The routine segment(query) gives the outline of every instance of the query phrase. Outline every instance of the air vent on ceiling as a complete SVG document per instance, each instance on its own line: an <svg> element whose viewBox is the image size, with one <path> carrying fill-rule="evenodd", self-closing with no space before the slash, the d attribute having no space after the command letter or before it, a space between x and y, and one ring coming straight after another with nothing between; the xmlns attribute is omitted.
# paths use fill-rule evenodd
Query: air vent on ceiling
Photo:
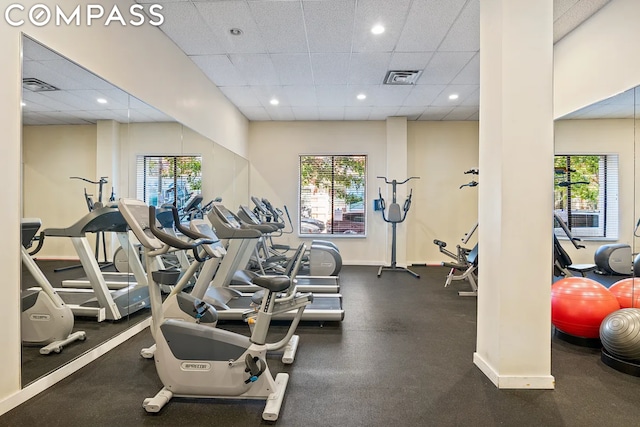
<svg viewBox="0 0 640 427"><path fill-rule="evenodd" d="M387 72L384 80L384 84L393 85L410 85L415 84L421 74L421 70L391 70Z"/></svg>
<svg viewBox="0 0 640 427"><path fill-rule="evenodd" d="M60 89L52 85L35 78L23 78L23 88L27 89L34 92L51 91L56 91Z"/></svg>

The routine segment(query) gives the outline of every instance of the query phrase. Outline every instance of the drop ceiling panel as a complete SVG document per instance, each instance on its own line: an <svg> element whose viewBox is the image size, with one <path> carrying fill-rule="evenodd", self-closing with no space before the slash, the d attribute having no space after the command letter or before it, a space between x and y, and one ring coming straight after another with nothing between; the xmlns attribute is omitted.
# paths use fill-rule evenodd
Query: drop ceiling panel
<svg viewBox="0 0 640 427"><path fill-rule="evenodd" d="M268 106L270 107L265 107L272 120L292 121L295 120L295 116L291 107L281 106L276 107Z"/></svg>
<svg viewBox="0 0 640 427"><path fill-rule="evenodd" d="M413 85L411 91L407 97L404 102L404 106L414 107L418 106L423 107L430 105L446 87L446 85Z"/></svg>
<svg viewBox="0 0 640 427"><path fill-rule="evenodd" d="M245 77L247 85L279 85L279 79L274 66L269 55L265 54L232 54L230 57L231 62L239 73Z"/></svg>
<svg viewBox="0 0 640 427"><path fill-rule="evenodd" d="M321 1L305 1L302 3L303 7L309 47L309 52L351 52L355 6L355 0L323 0Z"/></svg>
<svg viewBox="0 0 640 427"><path fill-rule="evenodd" d="M568 9L560 16L554 16L554 43L559 40L571 31L606 5L611 0L580 0Z"/></svg>
<svg viewBox="0 0 640 427"><path fill-rule="evenodd" d="M248 120L257 121L267 121L271 120L271 117L263 107L243 107L241 110L243 114L247 117Z"/></svg>
<svg viewBox="0 0 640 427"><path fill-rule="evenodd" d="M396 0L392 1L384 0L358 0L353 35L353 52L391 52L395 47L402 31L408 13L411 0ZM378 24L383 25L385 29L384 33L377 35L371 34L371 28Z"/></svg>
<svg viewBox="0 0 640 427"><path fill-rule="evenodd" d="M404 105L404 101L409 95L413 89L413 85L403 86L405 85L380 85L378 92L378 97L376 105L385 107L390 106L394 106L398 107Z"/></svg>
<svg viewBox="0 0 640 427"><path fill-rule="evenodd" d="M476 107L457 106L443 118L443 120L452 121L462 121L466 120L478 110Z"/></svg>
<svg viewBox="0 0 640 427"><path fill-rule="evenodd" d="M349 64L350 54L340 53L316 53L311 55L311 60L314 79L314 83L317 85L346 85L349 81Z"/></svg>
<svg viewBox="0 0 640 427"><path fill-rule="evenodd" d="M457 76L475 54L475 52L436 52L425 70L420 77L417 83L418 85L429 84L448 84Z"/></svg>
<svg viewBox="0 0 640 427"><path fill-rule="evenodd" d="M419 118L418 120L435 121L443 120L454 108L448 107L427 107L424 112Z"/></svg>
<svg viewBox="0 0 640 427"><path fill-rule="evenodd" d="M316 86L316 97L319 107L325 107L340 106L341 109L346 103L348 87L347 85L323 85L321 86Z"/></svg>
<svg viewBox="0 0 640 427"><path fill-rule="evenodd" d="M288 105L295 107L317 107L317 103L315 90L315 86L282 86L289 103Z"/></svg>
<svg viewBox="0 0 640 427"><path fill-rule="evenodd" d="M480 56L479 52L474 55L464 67L456 76L451 82L453 84L473 84L480 85Z"/></svg>
<svg viewBox="0 0 640 427"><path fill-rule="evenodd" d="M344 120L344 107L318 107L319 120Z"/></svg>
<svg viewBox="0 0 640 427"><path fill-rule="evenodd" d="M307 46L301 2L297 1L249 1L249 6L260 30L269 53L302 53L308 51Z"/></svg>
<svg viewBox="0 0 640 427"><path fill-rule="evenodd" d="M385 120L389 117L393 117L397 115L399 107L384 107L378 108L373 109L369 115L368 120Z"/></svg>
<svg viewBox="0 0 640 427"><path fill-rule="evenodd" d="M439 47L440 51L478 51L480 48L480 9L479 0L472 0L467 3L449 31Z"/></svg>
<svg viewBox="0 0 640 427"><path fill-rule="evenodd" d="M211 81L218 86L240 86L247 85L247 81L231 61L227 55L204 55L202 56L191 56L192 61L196 64Z"/></svg>
<svg viewBox="0 0 640 427"><path fill-rule="evenodd" d="M220 89L227 98L235 105L239 107L260 107L262 105L256 96L254 92L250 86L226 86L224 87L220 87Z"/></svg>
<svg viewBox="0 0 640 427"><path fill-rule="evenodd" d="M370 107L377 104L379 97L379 91L380 85L351 85L346 88L346 99L344 104L345 106L360 107ZM361 100L356 97L361 94L366 95L365 99Z"/></svg>
<svg viewBox="0 0 640 427"><path fill-rule="evenodd" d="M370 84L374 85L382 83L386 74L391 57L391 53L356 53L352 54L349 72L349 84L361 84L365 85Z"/></svg>
<svg viewBox="0 0 640 427"><path fill-rule="evenodd" d="M400 107L397 112L397 116L407 117L408 121L409 120L415 121L416 120L424 113L425 109L424 107L408 107L404 106L406 107Z"/></svg>
<svg viewBox="0 0 640 427"><path fill-rule="evenodd" d="M479 85L476 85L476 89L459 103L459 105L464 106L468 106L479 107L479 102L480 90Z"/></svg>
<svg viewBox="0 0 640 427"><path fill-rule="evenodd" d="M36 78L57 88L63 90L71 90L83 88L82 82L71 79L51 67L51 61L42 62L36 61L25 61L23 65L23 78Z"/></svg>
<svg viewBox="0 0 640 427"><path fill-rule="evenodd" d="M226 53L225 49L218 43L213 32L205 22L193 3L185 1L186 2L176 2L163 4L163 14L166 18L160 28L170 38L188 55L217 54Z"/></svg>
<svg viewBox="0 0 640 427"><path fill-rule="evenodd" d="M319 115L318 108L314 106L309 107L298 107L293 110L295 118L295 120L303 120L312 121L319 120Z"/></svg>
<svg viewBox="0 0 640 427"><path fill-rule="evenodd" d="M433 52L393 52L389 66L389 70L423 70L427 65L433 56Z"/></svg>
<svg viewBox="0 0 640 427"><path fill-rule="evenodd" d="M368 120L370 114L372 110L372 107L344 107L344 120Z"/></svg>
<svg viewBox="0 0 640 427"><path fill-rule="evenodd" d="M457 106L464 100L472 94L479 88L475 85L448 85L438 96L438 97L431 102L430 105L443 107L444 106ZM449 96L453 94L458 94L458 99L454 100L450 100Z"/></svg>
<svg viewBox="0 0 640 427"><path fill-rule="evenodd" d="M266 46L262 38L262 34L253 17L247 2L241 1L215 1L213 2L195 2L194 5L202 16L208 27L216 39L227 53L266 53ZM232 35L229 30L233 28L241 29L243 33L239 36Z"/></svg>
<svg viewBox="0 0 640 427"><path fill-rule="evenodd" d="M305 53L303 54L272 54L271 59L280 82L283 85L313 85L313 78L309 54Z"/></svg>
<svg viewBox="0 0 640 427"><path fill-rule="evenodd" d="M466 0L414 0L412 4L403 30L396 46L396 51L405 52L434 51L436 50L444 38L465 4Z"/></svg>
<svg viewBox="0 0 640 427"><path fill-rule="evenodd" d="M38 61L43 60L43 61L60 59L60 56L56 53L49 49L44 47L38 43L30 40L23 44L23 59L37 60Z"/></svg>
<svg viewBox="0 0 640 427"><path fill-rule="evenodd" d="M290 106L290 104L283 87L279 86L253 86L252 89L259 102L261 106L265 107L270 114L272 109L283 108ZM275 107L270 104L270 101L275 98L279 100L280 105Z"/></svg>

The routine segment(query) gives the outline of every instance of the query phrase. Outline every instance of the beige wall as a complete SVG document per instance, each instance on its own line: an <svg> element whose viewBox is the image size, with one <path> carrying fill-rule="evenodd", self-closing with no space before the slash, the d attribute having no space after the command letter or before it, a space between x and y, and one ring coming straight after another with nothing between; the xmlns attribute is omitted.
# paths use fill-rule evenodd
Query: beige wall
<svg viewBox="0 0 640 427"><path fill-rule="evenodd" d="M461 185L473 180L481 182L481 176L465 175L465 171L478 167L478 122L409 122L408 133L408 174L422 177L417 181L413 181L414 193L412 208L408 217L409 240L408 258L411 263L437 263L451 259L440 253L437 246L433 244L434 238L448 242L448 249L455 251L455 246L460 243L463 236L477 220L477 187L458 189ZM466 246L471 247L476 243L475 234Z"/></svg>
<svg viewBox="0 0 640 427"><path fill-rule="evenodd" d="M267 197L275 206L287 206L294 222L294 229L297 225L299 154L366 154L368 158L367 201L367 237L331 238L339 247L345 263L358 264L378 264L384 261L388 249L386 242L386 226L379 214L372 209L372 200L377 198L378 187L382 182L375 177L386 173L386 133L385 122L371 121L373 122L252 122L249 127L250 161L251 166L250 179L251 196ZM300 240L295 233L282 236L278 241L295 246Z"/></svg>
<svg viewBox="0 0 640 427"><path fill-rule="evenodd" d="M391 243L387 233L389 227L372 208L373 200L377 198L380 186L387 201L392 195L386 193L384 182L376 177L387 175L386 122L296 122L278 123L252 122L249 131L251 172L251 195L266 197L279 206L287 205L295 222L297 222L298 192L298 155L303 154L368 154L367 202L367 236L363 238L330 238L339 246L345 263L377 265L388 261ZM432 242L436 238L456 243L477 219L477 201L475 189L458 190L460 185L472 179L464 171L477 166L478 156L478 122L409 122L406 142L407 152L409 176L420 176L420 180L413 180L404 185L413 188L413 203L406 222L398 226L407 228L407 263L435 263L446 259ZM295 233L280 239L294 245L300 240ZM406 177L388 177L399 179Z"/></svg>
<svg viewBox="0 0 640 427"><path fill-rule="evenodd" d="M96 172L96 125L57 125L55 126L24 126L23 131L23 216L41 218L43 228L60 228L69 227L87 213L83 189L87 187L87 192L93 195L96 202L98 196L97 187L78 180L71 180L70 176L79 176L94 180ZM70 258L77 258L70 240L61 238L49 238L37 257ZM103 191L109 191L108 185ZM108 199L108 192L104 197Z"/></svg>

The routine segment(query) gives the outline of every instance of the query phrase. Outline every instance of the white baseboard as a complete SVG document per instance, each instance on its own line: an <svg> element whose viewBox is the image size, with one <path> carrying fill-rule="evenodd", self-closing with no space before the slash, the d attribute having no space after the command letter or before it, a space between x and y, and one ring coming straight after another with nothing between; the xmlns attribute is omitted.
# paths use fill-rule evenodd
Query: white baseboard
<svg viewBox="0 0 640 427"><path fill-rule="evenodd" d="M72 361L47 375L37 380L15 393L0 401L0 415L5 413L25 402L65 378L92 362L140 332L150 325L150 317L98 346L88 351Z"/></svg>
<svg viewBox="0 0 640 427"><path fill-rule="evenodd" d="M473 363L500 389L555 389L555 379L552 375L526 376L501 375L497 373L493 367L487 362L476 352L473 355Z"/></svg>

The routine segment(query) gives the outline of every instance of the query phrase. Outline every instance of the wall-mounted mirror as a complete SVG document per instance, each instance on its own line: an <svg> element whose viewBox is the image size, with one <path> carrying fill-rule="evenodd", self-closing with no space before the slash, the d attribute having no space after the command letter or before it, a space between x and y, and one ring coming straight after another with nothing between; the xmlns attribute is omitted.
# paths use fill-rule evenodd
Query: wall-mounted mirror
<svg viewBox="0 0 640 427"><path fill-rule="evenodd" d="M95 276L102 277L110 293L119 293L141 281L135 278L143 275L135 265L137 249L129 246L123 235L112 230L101 232L100 226L109 225L109 200L124 197L138 198L157 205L172 203L182 209L193 194L202 193L201 207L219 196L229 208L235 209L249 201L249 174L248 161L188 128L100 78L81 66L27 37L23 37L23 76L25 80L23 92L23 218L38 218L25 237L26 252L33 252L41 241L45 242L36 254L24 256L36 261L30 267L26 261L23 266L22 288L31 292L39 285L31 270L43 271L45 279L62 294L72 289L64 298L67 306L79 306L73 324L73 332L85 331L87 340L74 342L64 347L60 353L41 354L42 345L23 345L22 385L26 385L84 353L147 317L148 309L133 310L139 305L142 296L136 291L125 291L120 302L133 308L118 310L123 315L121 319L100 309L100 301L81 307L89 300ZM71 236L82 232L84 224L87 239ZM44 240L38 240L40 231L45 231ZM105 320L97 321L100 311ZM86 280L87 269L93 271Z"/></svg>
<svg viewBox="0 0 640 427"><path fill-rule="evenodd" d="M22 328L24 345L22 352L22 385L26 385L100 344L148 316L150 311L144 307L144 291L134 290L137 279L129 273L121 274L111 262L116 248L127 245L127 233L122 231L108 203L120 197L136 197L129 191L136 179L128 167L130 149L123 142L129 138L129 125L152 122L178 128L173 144L178 150L181 142L181 127L169 117L139 101L78 65L27 37L23 37L23 150L22 181L23 195L22 216L31 220L23 220L23 270L21 284L24 291ZM60 348L55 346L43 352L37 325L43 318L43 310L59 311L59 303L53 302L54 308L40 308L36 301L43 297L49 284L67 307L74 311L72 337L83 330L87 337ZM63 312L67 319L52 326L58 335L69 328L67 312ZM102 295L95 286L106 286ZM45 273L38 281L39 272Z"/></svg>
<svg viewBox="0 0 640 427"><path fill-rule="evenodd" d="M555 199L556 235L569 258L559 261L556 250L556 266L565 267L564 276L557 277L552 293L552 315L557 334L569 342L601 348L601 360L606 364L624 372L640 376L640 365L636 364L640 353L640 341L636 332L640 327L640 283L636 277L640 271L639 243L640 229L638 202L640 198L637 184L640 179L637 156L638 149L637 125L640 88L634 88L578 110L555 122ZM565 287L557 280L570 276L579 278ZM629 313L622 309L637 309ZM575 238L573 245L569 235Z"/></svg>

